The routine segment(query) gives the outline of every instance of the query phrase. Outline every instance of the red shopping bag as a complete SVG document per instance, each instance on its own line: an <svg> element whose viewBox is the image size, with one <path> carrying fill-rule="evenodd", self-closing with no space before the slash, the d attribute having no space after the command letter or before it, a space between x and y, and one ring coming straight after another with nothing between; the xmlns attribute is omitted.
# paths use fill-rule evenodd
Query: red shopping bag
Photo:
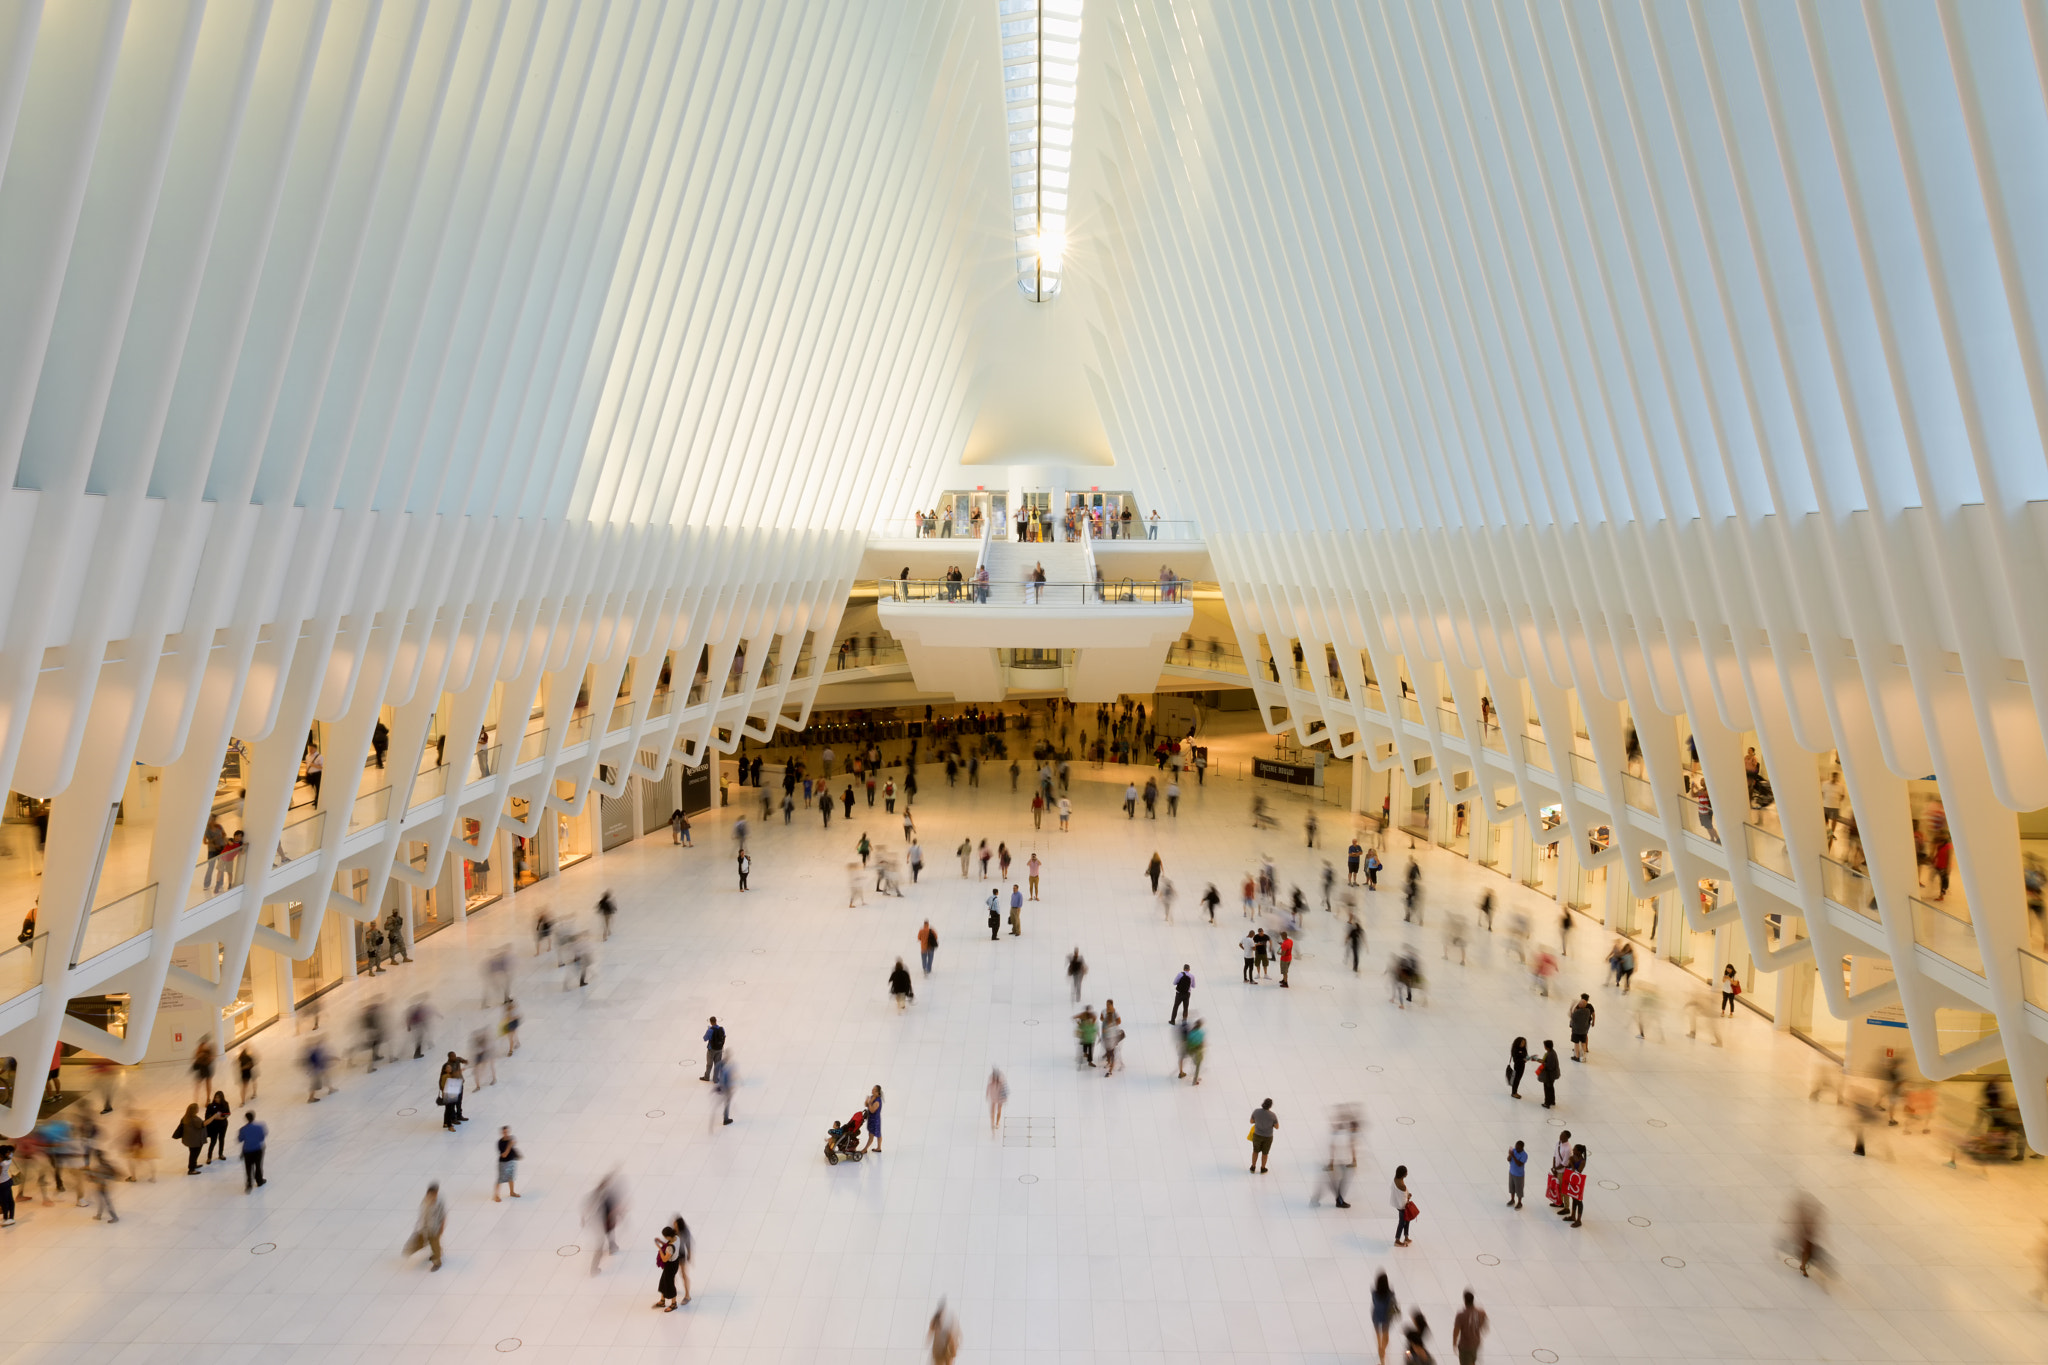
<svg viewBox="0 0 2048 1365"><path fill-rule="evenodd" d="M1585 1187L1585 1173L1581 1171L1572 1171L1566 1176L1565 1187L1566 1194L1572 1199L1582 1201Z"/></svg>
<svg viewBox="0 0 2048 1365"><path fill-rule="evenodd" d="M1546 1185L1546 1196L1549 1201L1554 1204L1560 1201L1560 1186L1559 1173L1553 1169L1549 1174Z"/></svg>

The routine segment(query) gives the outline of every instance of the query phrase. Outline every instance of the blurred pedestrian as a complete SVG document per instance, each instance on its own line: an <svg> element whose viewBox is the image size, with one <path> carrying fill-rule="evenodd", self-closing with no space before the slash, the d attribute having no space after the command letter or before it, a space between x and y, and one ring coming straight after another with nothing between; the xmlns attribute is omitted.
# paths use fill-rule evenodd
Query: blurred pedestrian
<svg viewBox="0 0 2048 1365"><path fill-rule="evenodd" d="M942 1298L928 1326L928 1341L933 1365L952 1365L959 1348L959 1330L946 1310L945 1303Z"/></svg>
<svg viewBox="0 0 2048 1365"><path fill-rule="evenodd" d="M419 1207L415 1228L402 1249L402 1255L409 1256L423 1247L430 1252L430 1269L437 1272L443 1264L442 1239L446 1222L446 1210L439 1198L439 1183L430 1183Z"/></svg>
<svg viewBox="0 0 2048 1365"><path fill-rule="evenodd" d="M239 1087L238 1103L244 1105L257 1096L257 1063L249 1047L245 1044L238 1053L237 1064ZM111 1112L111 1103L102 1112Z"/></svg>
<svg viewBox="0 0 2048 1365"><path fill-rule="evenodd" d="M1804 1192L1795 1195L1790 1222L1790 1238L1793 1250L1798 1256L1798 1267L1803 1277L1810 1277L1810 1267L1825 1268L1825 1256L1818 1240L1821 1232L1823 1213L1818 1201Z"/></svg>
<svg viewBox="0 0 2048 1365"><path fill-rule="evenodd" d="M889 991L900 1015L914 997L911 979L903 960L898 957L888 979Z"/></svg>
<svg viewBox="0 0 2048 1365"><path fill-rule="evenodd" d="M733 1122L730 1111L733 1096L737 1084L736 1071L729 1053L722 1056L712 1075L712 1088L715 1100L721 1105L722 1126L730 1126Z"/></svg>
<svg viewBox="0 0 2048 1365"><path fill-rule="evenodd" d="M1104 1072L1105 1078L1115 1072L1122 1043L1126 1035L1120 1016L1116 1011L1113 999L1105 1001L1105 1007L1101 1017L1101 1034L1100 1039L1103 1052Z"/></svg>
<svg viewBox="0 0 2048 1365"><path fill-rule="evenodd" d="M1454 1317L1452 1340L1460 1365L1476 1365L1481 1341L1488 1327L1488 1320L1486 1312L1477 1306L1473 1291L1468 1289L1463 1292L1463 1309Z"/></svg>
<svg viewBox="0 0 2048 1365"><path fill-rule="evenodd" d="M1331 1126L1329 1151L1321 1182L1311 1200L1312 1207L1319 1205L1321 1196L1326 1189L1333 1194L1336 1208L1351 1208L1345 1197L1349 1181L1357 1165L1357 1140L1361 1125L1357 1117L1348 1108L1340 1107L1334 1114Z"/></svg>
<svg viewBox="0 0 2048 1365"><path fill-rule="evenodd" d="M599 1274L606 1254L617 1254L616 1230L623 1218L625 1204L615 1171L602 1177L587 1200L586 1221L596 1229L591 1274Z"/></svg>
<svg viewBox="0 0 2048 1365"><path fill-rule="evenodd" d="M1383 1270L1376 1274L1370 1297L1370 1318L1377 1344L1379 1365L1384 1365L1387 1346L1392 1325L1400 1316L1399 1303Z"/></svg>
<svg viewBox="0 0 2048 1365"><path fill-rule="evenodd" d="M1000 1127L1003 1109L1009 1094L1009 1090L1006 1080L1000 1070L993 1067L984 1091L989 1105L991 1131L997 1131Z"/></svg>
<svg viewBox="0 0 2048 1365"><path fill-rule="evenodd" d="M613 918L618 910L609 888L599 896L596 907L601 923L603 940L611 938Z"/></svg>
<svg viewBox="0 0 2048 1365"><path fill-rule="evenodd" d="M496 1142L496 1169L493 1190L493 1202L503 1202L498 1190L502 1187L508 1187L513 1198L521 1197L516 1188L516 1173L518 1163L522 1156L509 1126L502 1126Z"/></svg>

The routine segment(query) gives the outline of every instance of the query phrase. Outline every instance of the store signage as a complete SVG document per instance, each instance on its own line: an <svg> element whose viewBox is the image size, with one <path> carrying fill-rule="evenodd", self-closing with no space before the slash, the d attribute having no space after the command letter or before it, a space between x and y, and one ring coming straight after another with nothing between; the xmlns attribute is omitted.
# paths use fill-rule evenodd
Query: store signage
<svg viewBox="0 0 2048 1365"><path fill-rule="evenodd" d="M1293 763L1267 759L1253 759L1254 777L1300 785L1314 785L1317 770L1313 765Z"/></svg>

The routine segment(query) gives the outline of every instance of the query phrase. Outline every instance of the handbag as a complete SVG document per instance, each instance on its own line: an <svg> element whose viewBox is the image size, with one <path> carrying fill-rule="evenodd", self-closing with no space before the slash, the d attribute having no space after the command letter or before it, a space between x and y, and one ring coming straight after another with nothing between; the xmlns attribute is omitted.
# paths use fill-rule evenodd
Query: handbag
<svg viewBox="0 0 2048 1365"><path fill-rule="evenodd" d="M1248 1141L1252 1141L1256 1140L1256 1128L1248 1128L1247 1139Z"/></svg>
<svg viewBox="0 0 2048 1365"><path fill-rule="evenodd" d="M1402 1217L1404 1221L1412 1222L1419 1217L1419 1209L1411 1197L1402 1210Z"/></svg>

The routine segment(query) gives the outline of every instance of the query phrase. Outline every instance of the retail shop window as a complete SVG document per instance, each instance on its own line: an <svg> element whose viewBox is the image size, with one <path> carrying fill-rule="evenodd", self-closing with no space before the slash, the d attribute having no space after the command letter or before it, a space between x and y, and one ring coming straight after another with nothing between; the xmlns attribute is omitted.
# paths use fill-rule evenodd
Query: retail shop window
<svg viewBox="0 0 2048 1365"><path fill-rule="evenodd" d="M495 840L477 820L465 818L460 822L463 841L483 851L486 856L473 862L466 856L457 856L463 884L465 913L472 913L498 900L503 892L502 876L497 866Z"/></svg>

